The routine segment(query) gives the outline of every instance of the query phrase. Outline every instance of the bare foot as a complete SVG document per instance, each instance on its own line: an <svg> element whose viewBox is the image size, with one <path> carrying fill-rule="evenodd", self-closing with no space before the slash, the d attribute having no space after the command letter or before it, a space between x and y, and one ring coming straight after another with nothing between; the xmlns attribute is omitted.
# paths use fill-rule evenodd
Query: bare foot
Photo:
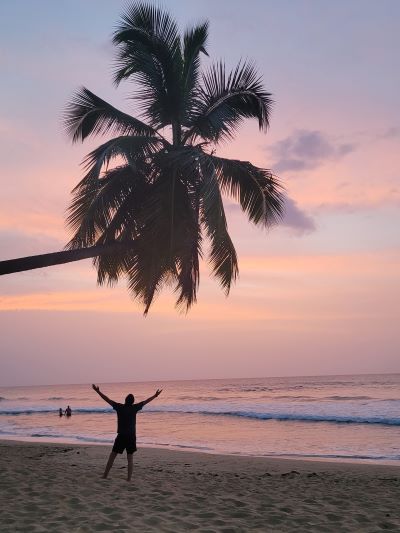
<svg viewBox="0 0 400 533"><path fill-rule="evenodd" d="M107 479L107 475L104 474L100 477L102 477L102 479Z"/></svg>

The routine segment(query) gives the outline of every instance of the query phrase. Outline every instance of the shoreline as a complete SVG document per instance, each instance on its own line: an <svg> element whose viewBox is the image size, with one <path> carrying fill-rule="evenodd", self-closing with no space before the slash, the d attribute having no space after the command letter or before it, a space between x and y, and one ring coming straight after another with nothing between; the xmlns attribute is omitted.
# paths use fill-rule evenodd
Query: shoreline
<svg viewBox="0 0 400 533"><path fill-rule="evenodd" d="M360 457L348 457L336 456L332 457L304 455L276 455L270 454L258 455L254 454L221 452L210 449L207 450L188 446L170 445L163 445L142 443L138 440L138 449L154 449L162 451L174 451L188 453L211 455L211 456L257 458L271 460L283 460L305 462L329 463L370 465L400 467L400 460L380 459ZM88 446L103 447L110 449L113 443L113 438L109 443L90 441L81 442L74 439L61 439L42 437L25 437L15 438L15 436L10 436L2 435L0 438L0 443L5 442L40 444L52 444L61 446L65 445L72 446Z"/></svg>
<svg viewBox="0 0 400 533"><path fill-rule="evenodd" d="M102 481L101 476L111 447L105 445L38 443L4 440L0 441L0 501L3 510L0 516L0 530L4 532L25 531L49 531L62 533L104 531L178 532L182 531L215 532L271 531L288 532L328 532L400 530L400 466L345 463L278 458L219 455L182 450L178 451L143 447L134 455L134 470L132 482L126 483L126 456L118 456L108 479Z"/></svg>
<svg viewBox="0 0 400 533"><path fill-rule="evenodd" d="M138 443L137 451L134 455L134 458L142 453L151 455L159 453L161 456L170 454L176 456L175 459L183 460L186 455L190 456L195 463L198 455L202 460L217 461L224 463L235 462L235 460L251 463L252 462L258 465L265 463L272 468L278 469L294 463L302 470L307 471L313 468L323 470L325 469L334 471L337 466L338 470L344 469L349 472L352 468L368 469L370 467L375 470L390 471L397 473L400 482L400 464L385 464L380 462L346 461L326 458L309 458L285 456L259 455L234 454L196 450L188 447L187 449L179 448L145 445ZM112 444L84 442L86 443L66 442L21 440L15 439L6 439L2 437L0 440L0 448L4 446L17 446L48 447L60 448L85 449L101 449L105 460L112 449ZM120 456L125 460L126 455L125 452ZM178 457L182 454L181 458Z"/></svg>

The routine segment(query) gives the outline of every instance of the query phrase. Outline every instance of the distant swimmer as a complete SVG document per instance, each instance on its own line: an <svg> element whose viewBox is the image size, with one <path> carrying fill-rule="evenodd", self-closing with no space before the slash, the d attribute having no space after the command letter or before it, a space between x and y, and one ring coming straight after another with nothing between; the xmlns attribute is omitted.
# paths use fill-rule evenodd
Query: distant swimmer
<svg viewBox="0 0 400 533"><path fill-rule="evenodd" d="M163 390L157 390L155 394L144 401L135 404L133 393L126 396L124 404L118 403L112 400L100 391L99 387L93 384L92 387L100 396L104 400L112 406L117 413L118 424L117 435L102 478L106 479L117 455L123 453L125 449L127 453L128 469L127 481L131 480L133 469L133 453L137 451L136 444L136 413L141 410L143 406L150 402L160 395Z"/></svg>
<svg viewBox="0 0 400 533"><path fill-rule="evenodd" d="M62 408L59 408L59 416L62 417L63 416L63 412Z"/></svg>
<svg viewBox="0 0 400 533"><path fill-rule="evenodd" d="M70 417L72 415L72 411L69 405L68 405L65 411L65 415L68 417Z"/></svg>

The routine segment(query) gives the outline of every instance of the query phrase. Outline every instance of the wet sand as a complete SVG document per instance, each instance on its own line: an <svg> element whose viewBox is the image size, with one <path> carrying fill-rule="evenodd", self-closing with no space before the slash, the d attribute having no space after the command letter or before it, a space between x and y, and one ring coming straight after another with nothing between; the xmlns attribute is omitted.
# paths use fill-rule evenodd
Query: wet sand
<svg viewBox="0 0 400 533"><path fill-rule="evenodd" d="M216 455L159 449L140 448L134 457L134 478L129 484L126 480L126 455L118 457L107 481L100 478L111 447L0 441L0 532L90 532L94 531L171 532L189 531L234 533L251 531L268 532L355 532L400 531L400 467L394 466L305 461Z"/></svg>

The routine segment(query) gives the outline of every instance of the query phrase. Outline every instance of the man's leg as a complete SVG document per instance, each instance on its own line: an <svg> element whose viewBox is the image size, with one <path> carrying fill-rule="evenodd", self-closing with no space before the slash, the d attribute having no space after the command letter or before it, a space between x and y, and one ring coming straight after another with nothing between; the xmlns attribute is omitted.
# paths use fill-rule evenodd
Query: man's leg
<svg viewBox="0 0 400 533"><path fill-rule="evenodd" d="M127 481L130 481L132 476L133 470L133 453L127 453L128 469Z"/></svg>
<svg viewBox="0 0 400 533"><path fill-rule="evenodd" d="M102 477L105 479L106 479L110 470L113 465L114 461L117 456L117 453L113 451L110 454L104 473Z"/></svg>

